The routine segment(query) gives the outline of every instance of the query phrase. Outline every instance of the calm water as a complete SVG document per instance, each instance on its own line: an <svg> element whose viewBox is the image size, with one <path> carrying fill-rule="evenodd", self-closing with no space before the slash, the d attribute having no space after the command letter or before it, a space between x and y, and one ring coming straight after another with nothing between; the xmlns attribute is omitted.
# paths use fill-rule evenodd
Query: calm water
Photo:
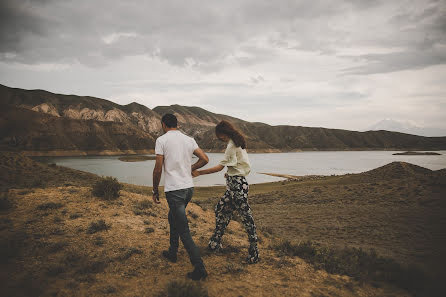
<svg viewBox="0 0 446 297"><path fill-rule="evenodd" d="M299 175L337 175L349 173L359 173L376 168L394 161L404 161L434 170L446 168L446 151L440 151L441 156L393 156L394 151L337 151L333 152L305 152L285 153L253 154L249 155L252 166L252 172L247 178L251 184L282 180L279 178L260 174L260 172ZM86 157L45 157L35 158L43 161L100 175L116 177L119 181L134 184L152 186L152 173L155 161L150 160L141 162L123 162L118 160L118 156L90 156ZM224 171L215 174L202 176L194 179L196 186L224 185ZM223 154L217 153L209 153L210 162L205 168L215 166L222 158Z"/></svg>

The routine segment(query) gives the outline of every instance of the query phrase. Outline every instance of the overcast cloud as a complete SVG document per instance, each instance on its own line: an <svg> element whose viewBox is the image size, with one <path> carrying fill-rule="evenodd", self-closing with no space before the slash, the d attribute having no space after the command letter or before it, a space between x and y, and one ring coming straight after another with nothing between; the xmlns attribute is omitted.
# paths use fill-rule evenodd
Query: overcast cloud
<svg viewBox="0 0 446 297"><path fill-rule="evenodd" d="M446 86L446 3L442 1L419 0L413 1L260 1L128 1L106 0L95 1L73 0L0 0L0 83L8 86L30 89L44 89L55 92L97 96L123 104L135 101L151 107L172 104L197 105L215 112L268 123L327 127L360 130L387 118L414 122L419 126L446 127Z"/></svg>

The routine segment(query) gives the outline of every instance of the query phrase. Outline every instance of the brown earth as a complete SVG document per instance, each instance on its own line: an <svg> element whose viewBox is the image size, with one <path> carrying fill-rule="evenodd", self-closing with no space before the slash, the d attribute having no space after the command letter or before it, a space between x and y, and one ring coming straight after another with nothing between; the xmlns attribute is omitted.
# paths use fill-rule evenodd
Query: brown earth
<svg viewBox="0 0 446 297"><path fill-rule="evenodd" d="M242 264L248 246L245 232L237 221L231 222L223 241L224 249L221 254L208 254L205 248L214 226L214 215L210 210L224 191L223 187L197 187L193 202L187 210L193 236L201 250L210 275L208 280L200 282L208 291L210 296L410 296L408 292L387 283L360 283L347 276L330 274L322 270L317 270L300 258L281 255L271 247L279 240L288 238L297 241L309 239L335 246L345 245L376 249L381 254L393 257L404 263L420 263L432 269L438 268L444 258L445 228L445 170L433 172L404 163L393 163L365 174L328 177L318 180L288 181L250 186L250 201L259 231L262 262L254 265ZM118 200L107 202L92 196L90 185L100 177L62 167L40 164L20 154L4 153L0 159L2 193L3 197L0 215L1 255L0 268L1 292L6 296L100 296L113 294L117 296L162 296L170 280L183 280L191 267L184 249L180 248L179 261L174 265L160 258L160 252L168 246L167 204L162 196L160 205L155 205L149 200L150 187L125 185ZM92 225L101 218L109 228L94 233ZM38 172L41 177L40 183L36 186L26 180ZM403 174L400 178L389 178L396 173ZM391 172L383 179L379 179L384 172Z"/></svg>

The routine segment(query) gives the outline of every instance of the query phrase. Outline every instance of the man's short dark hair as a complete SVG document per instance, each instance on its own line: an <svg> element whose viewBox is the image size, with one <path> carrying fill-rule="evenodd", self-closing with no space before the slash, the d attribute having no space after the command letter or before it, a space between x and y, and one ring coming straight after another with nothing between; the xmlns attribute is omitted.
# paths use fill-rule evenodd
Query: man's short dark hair
<svg viewBox="0 0 446 297"><path fill-rule="evenodd" d="M176 128L177 126L177 119L175 115L168 113L163 116L161 120L168 128Z"/></svg>

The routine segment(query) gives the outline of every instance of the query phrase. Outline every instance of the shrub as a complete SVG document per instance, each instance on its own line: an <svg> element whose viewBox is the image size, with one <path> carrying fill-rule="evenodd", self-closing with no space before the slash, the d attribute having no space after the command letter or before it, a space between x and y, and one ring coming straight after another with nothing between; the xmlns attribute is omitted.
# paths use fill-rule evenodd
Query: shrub
<svg viewBox="0 0 446 297"><path fill-rule="evenodd" d="M0 196L0 211L7 210L9 210L13 206L7 194L8 193L1 193Z"/></svg>
<svg viewBox="0 0 446 297"><path fill-rule="evenodd" d="M87 234L91 234L96 233L100 231L107 230L111 227L107 225L104 220L99 220L95 222L91 222L87 230Z"/></svg>
<svg viewBox="0 0 446 297"><path fill-rule="evenodd" d="M181 280L183 281L176 280L169 282L167 286L166 291L157 296L180 297L207 297L209 296L206 288L203 287L201 283L197 282L189 281Z"/></svg>
<svg viewBox="0 0 446 297"><path fill-rule="evenodd" d="M63 204L59 203L52 202L48 202L38 205L37 208L39 210L50 210L57 209L63 207Z"/></svg>
<svg viewBox="0 0 446 297"><path fill-rule="evenodd" d="M119 197L120 193L119 193L122 188L123 188L122 184L119 183L116 178L110 177L103 177L93 185L92 192L94 196L102 198L106 200L113 200Z"/></svg>
<svg viewBox="0 0 446 297"><path fill-rule="evenodd" d="M244 267L243 266L238 264L229 263L225 265L222 271L222 273L234 275L234 274L238 274L245 271Z"/></svg>
<svg viewBox="0 0 446 297"><path fill-rule="evenodd" d="M189 216L193 218L193 219L197 219L199 217L198 214L197 214L194 212L190 210L188 212Z"/></svg>
<svg viewBox="0 0 446 297"><path fill-rule="evenodd" d="M129 259L132 255L137 254L142 254L143 252L143 251L137 248L135 248L131 247L133 248L128 248L126 252L118 258L122 261Z"/></svg>
<svg viewBox="0 0 446 297"><path fill-rule="evenodd" d="M133 212L135 215L139 215L144 216L142 215L151 216L156 216L156 214L149 210L152 209L153 205L149 200L144 200L142 201L138 201L133 204Z"/></svg>
<svg viewBox="0 0 446 297"><path fill-rule="evenodd" d="M155 231L152 227L148 227L145 229L145 233L150 234L148 233L153 233Z"/></svg>

